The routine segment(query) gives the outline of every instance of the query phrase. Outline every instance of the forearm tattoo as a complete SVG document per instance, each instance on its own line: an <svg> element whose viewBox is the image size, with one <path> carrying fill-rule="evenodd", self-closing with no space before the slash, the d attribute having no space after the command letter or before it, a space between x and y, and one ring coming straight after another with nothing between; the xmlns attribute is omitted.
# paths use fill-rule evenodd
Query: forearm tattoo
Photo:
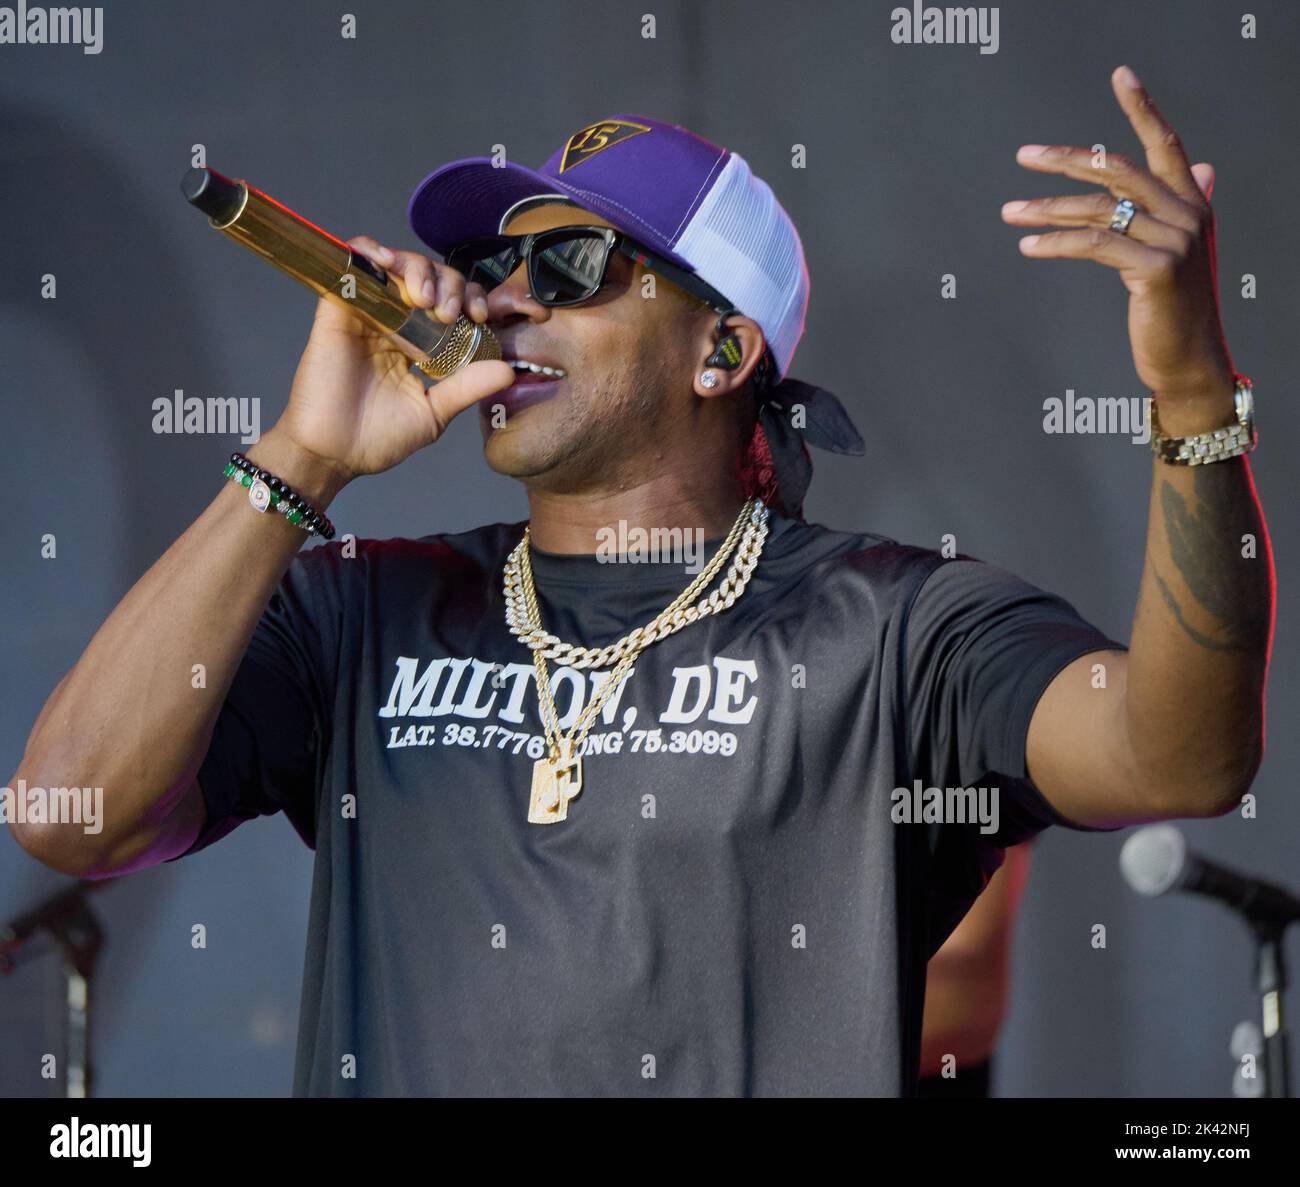
<svg viewBox="0 0 1300 1187"><path fill-rule="evenodd" d="M1266 647L1270 625L1270 582L1262 521L1251 487L1237 460L1192 468L1195 500L1192 505L1169 479L1161 479L1160 504L1171 557L1190 594L1216 625L1212 635L1196 628L1187 619L1177 596L1152 565L1163 598L1174 617L1189 637L1205 648L1222 651L1261 651ZM1255 556L1244 556L1243 535L1255 537Z"/></svg>

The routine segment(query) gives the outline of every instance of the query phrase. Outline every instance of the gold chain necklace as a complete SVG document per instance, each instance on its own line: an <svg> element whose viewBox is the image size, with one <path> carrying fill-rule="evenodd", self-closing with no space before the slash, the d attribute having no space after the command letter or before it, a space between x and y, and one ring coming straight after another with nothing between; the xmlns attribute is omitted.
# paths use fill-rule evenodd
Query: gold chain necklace
<svg viewBox="0 0 1300 1187"><path fill-rule="evenodd" d="M759 498L748 499L715 556L679 596L655 618L605 648L585 648L568 645L542 628L530 560L530 530L526 528L522 539L508 557L504 571L507 626L533 653L540 714L547 737L547 754L534 762L528 817L530 823L553 823L567 819L568 803L580 793L583 785L581 746L598 713L645 647L706 616L729 608L743 592L757 564L768 532L769 509ZM579 715L567 735L560 733L558 710L549 684L548 657L565 667L599 669L614 663L613 671ZM719 588L695 605L693 600L708 586L734 551L735 557Z"/></svg>

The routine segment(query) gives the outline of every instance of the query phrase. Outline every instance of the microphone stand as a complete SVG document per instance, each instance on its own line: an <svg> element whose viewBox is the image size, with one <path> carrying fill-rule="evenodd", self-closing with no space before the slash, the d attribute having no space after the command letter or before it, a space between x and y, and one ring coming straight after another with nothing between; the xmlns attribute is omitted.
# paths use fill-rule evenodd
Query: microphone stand
<svg viewBox="0 0 1300 1187"><path fill-rule="evenodd" d="M0 926L0 973L8 974L21 962L41 953L27 946L30 939L42 931L49 935L62 953L66 992L65 1095L71 1099L89 1096L92 1080L90 1053L90 982L103 941L103 930L85 898L88 892L99 888L99 882L82 879L70 888L49 897L31 910Z"/></svg>
<svg viewBox="0 0 1300 1187"><path fill-rule="evenodd" d="M1261 996L1264 1045L1263 1056L1265 1095L1274 1098L1289 1098L1289 1076L1286 1032L1283 1020L1283 996L1287 983L1283 942L1285 924L1253 922L1251 928L1255 941L1255 972L1258 992Z"/></svg>

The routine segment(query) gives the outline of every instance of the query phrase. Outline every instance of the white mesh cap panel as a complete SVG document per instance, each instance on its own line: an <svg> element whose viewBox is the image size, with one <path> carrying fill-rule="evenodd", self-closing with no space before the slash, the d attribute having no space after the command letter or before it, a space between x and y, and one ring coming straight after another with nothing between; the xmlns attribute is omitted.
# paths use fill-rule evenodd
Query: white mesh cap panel
<svg viewBox="0 0 1300 1187"><path fill-rule="evenodd" d="M762 328L781 377L785 376L804 329L810 286L803 249L794 226L765 182L754 176L745 160L734 152L674 245L675 252L693 264L699 276L728 297L742 313L756 321Z"/></svg>

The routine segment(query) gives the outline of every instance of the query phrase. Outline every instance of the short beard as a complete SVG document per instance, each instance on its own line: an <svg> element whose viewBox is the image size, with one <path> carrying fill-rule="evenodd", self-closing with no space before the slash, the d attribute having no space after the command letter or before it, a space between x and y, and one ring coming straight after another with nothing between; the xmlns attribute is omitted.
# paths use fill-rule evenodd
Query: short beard
<svg viewBox="0 0 1300 1187"><path fill-rule="evenodd" d="M586 490L624 489L638 484L656 470L666 442L666 415L669 404L670 368L663 363L634 369L626 386L612 382L579 400L569 399L554 409L559 414L543 429L539 428L523 454L512 457L499 471L537 489L555 493L580 493Z"/></svg>

